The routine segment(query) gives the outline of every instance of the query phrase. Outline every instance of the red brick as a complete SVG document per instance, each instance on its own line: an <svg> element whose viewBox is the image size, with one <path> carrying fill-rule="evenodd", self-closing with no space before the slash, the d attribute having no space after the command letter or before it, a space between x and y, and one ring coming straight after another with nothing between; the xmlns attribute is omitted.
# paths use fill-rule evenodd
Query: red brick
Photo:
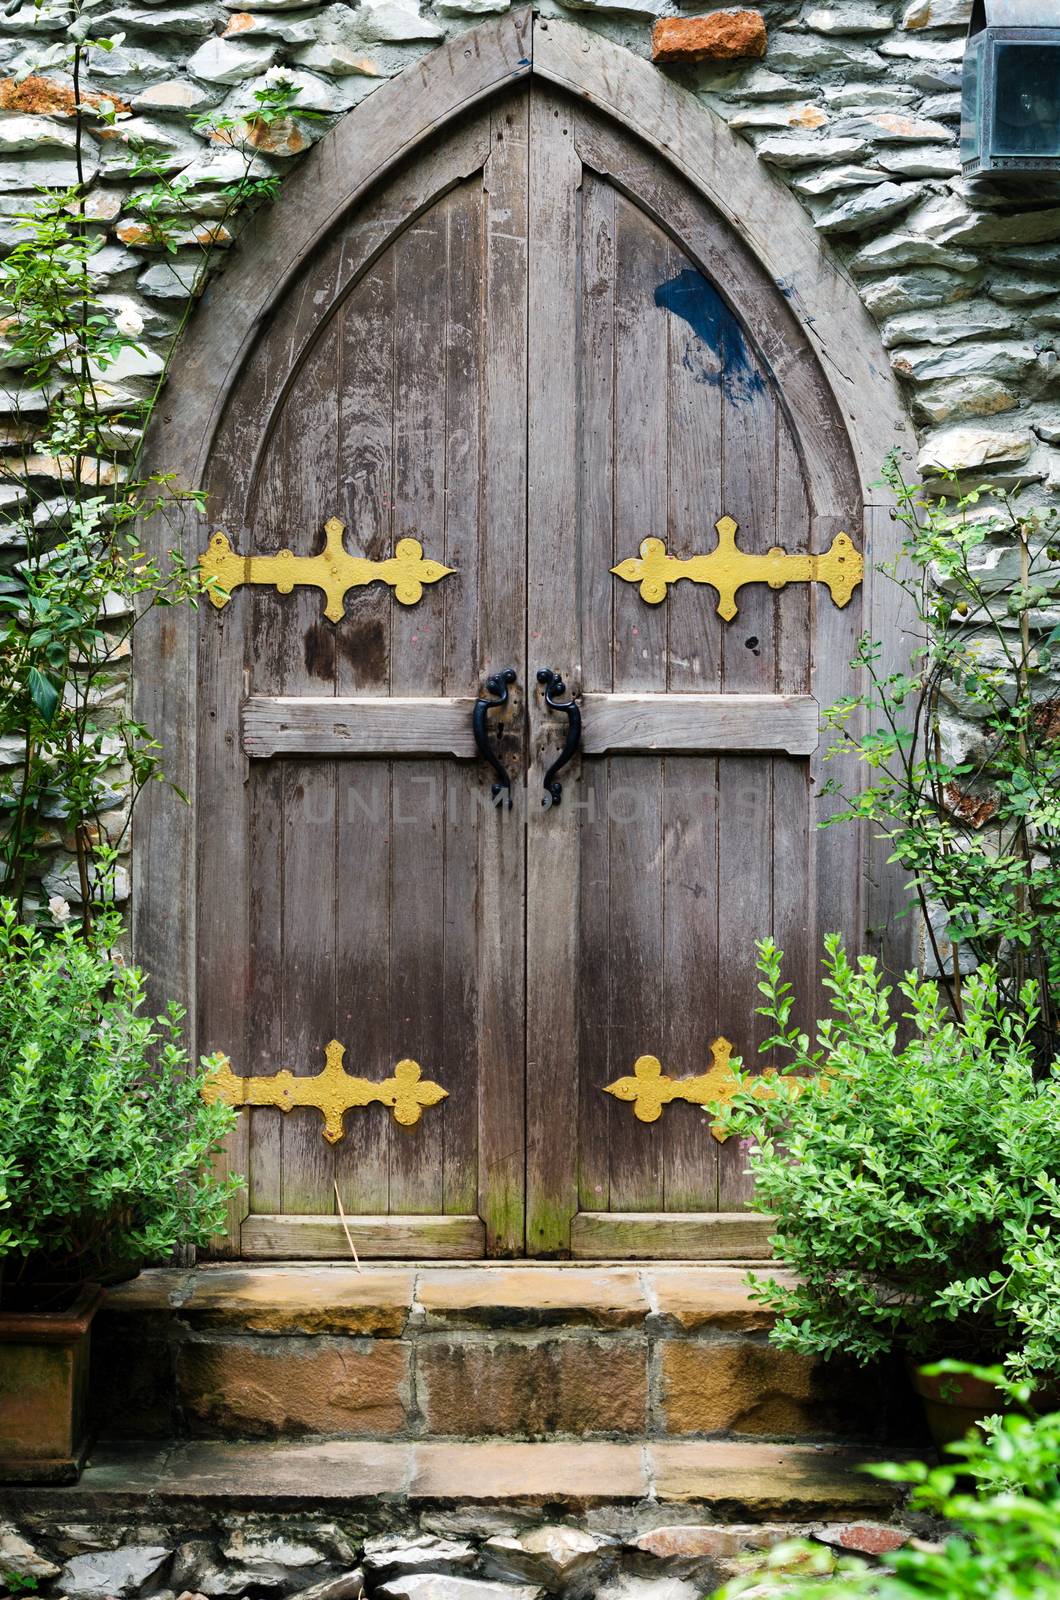
<svg viewBox="0 0 1060 1600"><path fill-rule="evenodd" d="M835 1524L814 1528L814 1537L821 1542L841 1550L870 1555L886 1555L900 1549L908 1542L910 1535L907 1529L876 1523L854 1523L850 1524Z"/></svg>
<svg viewBox="0 0 1060 1600"><path fill-rule="evenodd" d="M633 1541L634 1547L660 1560L671 1563L704 1557L727 1558L741 1555L749 1550L767 1548L785 1538L792 1537L792 1529L784 1524L780 1528L689 1524L679 1524L650 1530Z"/></svg>
<svg viewBox="0 0 1060 1600"><path fill-rule="evenodd" d="M722 60L761 58L766 53L767 36L764 20L760 12L753 10L717 11L701 17L665 17L654 24L652 36L652 60L657 63L689 63L707 59Z"/></svg>
<svg viewBox="0 0 1060 1600"><path fill-rule="evenodd" d="M0 80L0 109L21 112L73 116L77 99L71 87L54 79L32 74L21 80L11 77ZM112 94L81 94L82 102L95 107L105 100L118 112L129 112L132 108Z"/></svg>

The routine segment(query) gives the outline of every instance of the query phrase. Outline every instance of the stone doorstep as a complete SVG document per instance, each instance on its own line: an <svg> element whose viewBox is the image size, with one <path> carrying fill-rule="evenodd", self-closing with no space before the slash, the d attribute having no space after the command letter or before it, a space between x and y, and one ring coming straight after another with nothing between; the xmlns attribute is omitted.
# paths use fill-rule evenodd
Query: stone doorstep
<svg viewBox="0 0 1060 1600"><path fill-rule="evenodd" d="M96 1414L103 1437L246 1439L624 1441L703 1438L861 1441L911 1437L902 1415L902 1384L883 1372L866 1377L841 1363L826 1364L769 1345L770 1315L751 1300L741 1268L714 1265L593 1265L376 1266L359 1273L351 1266L242 1266L150 1271L112 1292L97 1325L92 1366Z"/></svg>
<svg viewBox="0 0 1060 1600"><path fill-rule="evenodd" d="M425 1334L417 1340L239 1335L210 1331L184 1335L174 1341L129 1338L108 1343L103 1329L94 1354L96 1413L103 1436L241 1438L597 1440L742 1436L753 1438L862 1440L896 1436L890 1423L901 1384L775 1349L758 1336L658 1338L577 1329L503 1333L489 1329Z"/></svg>
<svg viewBox="0 0 1060 1600"><path fill-rule="evenodd" d="M773 1318L750 1298L741 1264L696 1263L642 1266L569 1263L373 1265L359 1273L350 1265L203 1266L192 1269L152 1269L108 1293L104 1314L108 1319L169 1314L195 1328L224 1328L264 1334L287 1333L365 1335L380 1338L400 1338L412 1318L417 1329L589 1327L612 1329L672 1326L683 1331L766 1332Z"/></svg>
<svg viewBox="0 0 1060 1600"><path fill-rule="evenodd" d="M206 1508L352 1510L368 1524L390 1525L402 1510L451 1507L546 1508L551 1516L610 1507L669 1507L665 1517L682 1521L682 1506L701 1520L739 1522L771 1520L838 1521L854 1516L887 1516L899 1502L900 1490L856 1470L870 1457L848 1448L721 1442L614 1444L520 1443L379 1443L340 1441L277 1444L195 1441L159 1447L134 1443L100 1448L92 1456L78 1486L0 1489L0 1511L13 1515L29 1512L90 1519L125 1510L154 1514L194 1505Z"/></svg>

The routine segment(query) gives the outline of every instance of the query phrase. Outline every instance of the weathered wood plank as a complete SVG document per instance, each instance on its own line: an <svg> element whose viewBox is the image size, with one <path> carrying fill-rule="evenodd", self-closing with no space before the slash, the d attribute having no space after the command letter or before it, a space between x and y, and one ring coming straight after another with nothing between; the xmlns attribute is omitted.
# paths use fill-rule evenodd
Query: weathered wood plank
<svg viewBox="0 0 1060 1600"><path fill-rule="evenodd" d="M484 1227L480 1217L465 1215L431 1216L389 1214L348 1216L346 1221L359 1258L480 1258L484 1252ZM350 1252L340 1218L333 1215L279 1215L259 1214L246 1218L241 1231L242 1255L252 1259L318 1259L349 1258Z"/></svg>
<svg viewBox="0 0 1060 1600"><path fill-rule="evenodd" d="M520 679L508 713L494 737L519 790L526 767L525 720L522 697L526 682L525 627L527 600L527 476L525 442L527 425L527 194L529 151L529 96L524 86L495 105L491 132L492 152L484 174L486 220L483 267L483 312L489 332L483 351L483 392L477 465L480 476L479 663L484 675L514 665ZM478 1209L485 1223L486 1253L511 1256L524 1248L526 1084L525 925L520 913L526 891L526 836L516 813L487 806L479 814L476 888L478 1005L477 1028L479 1156Z"/></svg>
<svg viewBox="0 0 1060 1600"><path fill-rule="evenodd" d="M250 811L246 861L255 864L246 873L250 898L250 972L247 992L242 996L246 1059L236 1070L258 1075L271 1075L285 1059L282 938L284 891L284 767L279 763L247 765L247 789ZM293 358L299 333L298 317L277 327L275 338L256 347L249 364L246 404L233 408L219 434L216 460L227 468L235 494L211 505L221 527L251 525L260 548L274 548L287 542L281 534L287 508L283 453L278 450L262 458L262 443L277 375ZM282 691L287 670L288 610L286 598L271 589L256 587L242 597L240 606L246 635L241 684L232 688L238 698L250 686L264 694ZM249 1210L270 1212L282 1209L283 1115L278 1108L261 1107L242 1114L249 1138ZM335 252L318 266L322 287L333 281ZM213 632L211 608L199 609L205 638ZM238 726L238 716L229 711L228 733Z"/></svg>
<svg viewBox="0 0 1060 1600"><path fill-rule="evenodd" d="M579 893L577 919L579 960L577 970L577 1037L572 1043L572 1066L578 1081L578 1126L567 1133L577 1139L579 1209L606 1210L611 1202L610 1143L610 1119L616 1107L603 1088L628 1069L625 1061L617 1065L610 1026L601 1024L609 1015L613 963L617 958L610 935L612 886L609 813L611 762L584 763L579 786L578 803L583 808L579 832Z"/></svg>
<svg viewBox="0 0 1060 1600"><path fill-rule="evenodd" d="M325 1044L338 1033L335 1012L335 858L336 850L335 767L329 762L291 762L283 765L280 794L283 865L281 916L268 933L274 947L276 984L244 1000L244 1007L281 1006L283 1063L298 1077L320 1072ZM338 504L334 379L339 359L338 323L332 319L303 357L297 389L265 390L263 436L253 457L253 476L242 520L263 541L277 524L289 528L292 550L309 555L319 544L319 529ZM297 588L262 614L246 664L252 690L260 666L265 686L286 694L335 694L336 629L323 617L318 595ZM281 1121L283 1210L312 1213L333 1207L334 1152L312 1127L313 1117L296 1116ZM314 292L304 283L276 318L271 376L275 379L303 350L315 319ZM320 265L319 292L327 298L334 282L338 258L333 250ZM249 855L245 870L253 872L253 857ZM267 598L255 593L252 604Z"/></svg>
<svg viewBox="0 0 1060 1600"><path fill-rule="evenodd" d="M148 609L137 625L133 696L134 717L162 741L167 782L146 784L137 800L132 838L133 864L131 910L132 941L137 961L147 969L147 1005L155 1016L171 1001L184 1008L183 1035L194 1059L196 1055L197 977L195 966L195 926L197 843L193 805L188 803L196 791L196 723L200 691L197 632L185 608L164 606ZM191 560L209 536L205 516L190 502L173 502L166 512L141 526L143 545L164 568L172 551Z"/></svg>
<svg viewBox="0 0 1060 1600"><path fill-rule="evenodd" d="M650 1053L658 1055L667 1073L678 1078L705 1070L710 1060L709 1046L717 1034L718 991L725 980L723 961L728 942L719 929L717 763L690 755L666 758L663 803L663 856L667 878L663 915L662 981L664 992L660 1034ZM698 1107L674 1104L668 1107L657 1130L662 1148L663 1204L674 1211L713 1211L717 1206L718 1143L709 1134L709 1119ZM630 1108L616 1105L616 1115Z"/></svg>
<svg viewBox="0 0 1060 1600"><path fill-rule="evenodd" d="M609 691L613 686L613 597L616 583L610 569L618 559L614 552L615 434L615 308L616 192L612 185L583 170L581 185L580 267L577 284L580 340L578 361L581 377L579 398L577 467L579 484L577 575L581 594L580 617L583 688L587 691Z"/></svg>
<svg viewBox="0 0 1060 1600"><path fill-rule="evenodd" d="M480 173L452 192L447 201L448 249L445 356L446 394L445 526L442 559L455 570L453 583L442 586L444 657L440 690L451 697L478 691L481 683L480 639L481 573L492 531L483 516L480 495L480 444L484 389L483 261L487 202ZM443 907L444 1081L449 1093L442 1125L442 1212L458 1214L475 1213L478 1201L479 1135L479 1033L478 910L475 896L480 830L494 821L484 805L493 775L483 762L459 765L446 763ZM491 143L492 117L484 117L486 151ZM462 732L469 733L471 710L468 706Z"/></svg>
<svg viewBox="0 0 1060 1600"><path fill-rule="evenodd" d="M296 1076L314 1076L322 1070L326 1043L339 1035L335 1004L336 817L334 763L284 763L282 793L283 859L283 908L281 924L273 933L280 954L278 991L261 996L258 1004L282 1004L284 1066ZM322 1139L316 1114L295 1112L282 1120L282 1210L293 1213L315 1213L334 1207L335 1148ZM349 1049L357 1040L348 1036L339 1040Z"/></svg>
<svg viewBox="0 0 1060 1600"><path fill-rule="evenodd" d="M393 538L417 537L427 550L445 548L446 409L445 308L448 286L448 204L444 201L432 207L394 240L395 278L393 442ZM445 763L394 766L390 892L390 1017L392 1061L410 1057L420 1062L427 1077L444 1081L444 948ZM438 694L444 681L444 585L439 585L415 607L391 607L390 692L402 698L420 693ZM390 1124L390 1209L401 1214L442 1212L442 1133L448 1104L443 1102L436 1118L423 1117L412 1128Z"/></svg>
<svg viewBox="0 0 1060 1600"><path fill-rule="evenodd" d="M248 778L249 824L254 870L247 873L249 896L249 977L245 1021L245 1058L236 1063L236 1071L250 1075L272 1075L284 1058L282 993L282 942L276 939L276 930L282 926L284 870L283 769L280 763L253 766ZM282 1205L282 1113L278 1107L259 1107L240 1114L249 1141L248 1198L250 1211L278 1212Z"/></svg>
<svg viewBox="0 0 1060 1600"><path fill-rule="evenodd" d="M665 763L663 858L666 866L662 1030L657 1053L674 1076L696 1073L707 1061L716 1026L722 943L719 937L717 760L670 753ZM668 541L675 553L690 554L704 547L704 528L712 522L710 508L721 505L722 414L726 402L722 383L706 381L715 374L718 360L694 314L668 316L667 424L668 482ZM722 631L703 610L712 594L686 582L671 586L666 602L668 633L668 688L675 694L717 694L721 687ZM703 1113L686 1106L678 1115L665 1117L662 1132L663 1203L668 1211L689 1212L717 1210L718 1147ZM625 163L640 168L644 154L634 146ZM759 728L753 715L737 722L742 730ZM694 310L671 294L670 310ZM681 267L681 280L688 285L688 265ZM682 229L680 242L686 252L690 243ZM675 188L678 182L667 169L664 175Z"/></svg>
<svg viewBox="0 0 1060 1600"><path fill-rule="evenodd" d="M583 1211L575 1216L572 1229L572 1253L576 1258L668 1260L766 1260L772 1257L768 1239L775 1225L772 1218L745 1213L701 1212L592 1213Z"/></svg>
<svg viewBox="0 0 1060 1600"><path fill-rule="evenodd" d="M228 795L228 802L212 828L199 828L196 836L195 885L197 1053L223 1052L239 1065L243 1059L246 1042L244 1000L250 984L249 903L247 795L244 786L244 760L232 736L237 726L237 705L242 686L245 618L209 618L219 626L201 641L198 678L200 723L197 750L197 788L201 796ZM246 1177L250 1163L250 1132L246 1118L239 1117L226 1139L223 1150L214 1158L214 1168L222 1177L234 1172ZM213 1254L238 1254L239 1224L249 1202L243 1190L229 1201L226 1234L210 1242ZM156 969L157 981L165 983L165 973ZM174 847L180 851L179 834Z"/></svg>
<svg viewBox="0 0 1060 1600"><path fill-rule="evenodd" d="M615 193L615 410L613 526L614 562L636 554L644 537L665 535L668 506L668 475L666 398L669 360L667 315L656 303L656 291L673 277L680 257L673 243L625 195ZM648 606L641 598L637 587L612 578L612 604L614 616L614 686L617 692L665 691L667 684L667 606Z"/></svg>
<svg viewBox="0 0 1060 1600"><path fill-rule="evenodd" d="M657 302L657 290L675 276L680 258L675 245L627 196L616 192L614 519L615 558L637 550L644 536L665 533L668 508L668 316ZM608 931L611 960L608 1020L611 1067L619 1074L628 1074L639 1055L661 1051L665 998L660 966L663 952L666 885L664 822L665 761L659 756L641 758L620 754L610 757L609 822L609 865L611 888ZM668 678L667 608L646 605L635 587L613 581L615 689L626 694L665 694ZM643 1211L663 1209L663 1135L629 1115L629 1107L608 1099L610 1201L616 1209Z"/></svg>
<svg viewBox="0 0 1060 1600"><path fill-rule="evenodd" d="M577 690L579 608L576 575L578 400L577 363L570 358L577 344L577 193L581 175L570 118L553 96L537 92L530 99L529 238L529 403L527 427L528 519L528 637L534 642L527 675L548 667L565 676L570 692ZM571 1218L577 1207L576 1139L578 1095L576 1064L578 933L576 914L578 867L577 765L563 771L564 802L543 810L541 778L563 740L565 723L546 708L537 685L531 715L527 896L527 1250L536 1255L567 1251Z"/></svg>
<svg viewBox="0 0 1060 1600"><path fill-rule="evenodd" d="M611 897L608 937L611 947L611 979L608 1016L611 1066L620 1075L630 1074L639 1055L661 1052L665 992L660 968L663 955L666 884L664 853L664 759L617 756L610 759L610 801L609 805ZM653 1211L663 1209L662 1144L656 1126L639 1122L626 1104L608 1099L610 1202L618 1210Z"/></svg>
<svg viewBox="0 0 1060 1600"><path fill-rule="evenodd" d="M341 1036L356 1045L356 1070L375 1079L388 1074L394 1064L389 1025L390 943L391 766L384 758L336 762L336 871L341 887L336 906L336 1017ZM340 360L336 383L340 516L347 524L349 547L375 560L389 557L394 547L392 520L395 264L393 252L383 249L341 305ZM335 703L354 695L381 697L389 690L392 593L376 586L351 595L337 635ZM342 1207L348 1213L385 1214L389 1204L389 1118L352 1115L334 1152L334 1175ZM418 162L403 185L390 184L356 214L356 222L343 230L339 281L350 281L385 241L401 208L401 195L424 194Z"/></svg>
<svg viewBox="0 0 1060 1600"><path fill-rule="evenodd" d="M812 1030L814 973L819 953L815 880L817 852L828 847L828 838L817 830L811 780L811 761L777 758L773 763L773 808L775 837L784 856L783 866L774 871L773 937L786 954L785 973L794 988L792 1025ZM807 585L776 596L776 686L781 693L805 692L811 682L814 660L814 597ZM781 424L777 438L777 477L778 523L795 548L811 548L812 538L808 496L796 441L789 426ZM759 1053L759 1064L786 1069L790 1062L781 1055ZM746 1189L740 1203L750 1194L751 1181L745 1178ZM831 734L822 727L822 743L829 742Z"/></svg>
<svg viewBox="0 0 1060 1600"><path fill-rule="evenodd" d="M811 754L819 743L819 707L811 696L756 694L680 694L587 694L582 697L583 727L582 747L584 755L600 755L610 752L668 753L755 752L781 751L790 754Z"/></svg>
<svg viewBox="0 0 1060 1600"><path fill-rule="evenodd" d="M256 941L254 894L245 863L254 856L254 829L260 817L251 813L261 794L248 785L249 771L238 745L239 702L245 690L247 662L253 653L257 614L248 606L218 614L206 606L193 612L197 629L197 699L193 743L196 755L195 792L198 802L217 818L215 827L198 827L195 871L190 881L194 911L192 946L197 966L193 1054L223 1050L240 1072L251 1070L245 1062L274 1041L260 1039L257 1025L268 1026L265 1018L248 1016L247 997L262 976L268 988L277 972ZM249 364L253 401L227 418L208 478L211 509L242 522L248 495L254 490L251 464L262 424L269 354L258 350ZM253 1118L240 1116L228 1137L220 1165L242 1173L249 1187L229 1208L226 1237L212 1242L212 1254L237 1255L239 1250L239 1226L255 1187ZM261 1133L272 1141L278 1185L280 1130L275 1118L267 1113ZM281 652L272 656L276 688L282 681ZM278 828L262 847L283 851ZM268 911L280 920L279 896ZM259 887L267 901L270 887L264 881ZM181 821L173 845L179 851Z"/></svg>
<svg viewBox="0 0 1060 1600"><path fill-rule="evenodd" d="M759 1071L763 1063L757 1047L767 1036L766 1021L756 1013L762 998L758 989L756 942L773 932L773 884L775 875L785 872L787 851L806 848L805 832L775 825L772 788L772 762L758 755L741 758L724 757L719 760L718 902L720 967L718 978L718 1032L729 1040L749 1071ZM746 1202L748 1187L744 1172L747 1152L735 1138L723 1145L718 1154L718 1206L735 1211Z"/></svg>
<svg viewBox="0 0 1060 1600"><path fill-rule="evenodd" d="M260 759L281 755L387 757L445 755L469 758L477 755L471 725L475 699L470 697L341 697L252 695L244 702L242 720L243 749L248 756Z"/></svg>
<svg viewBox="0 0 1060 1600"><path fill-rule="evenodd" d="M284 1052L295 1076L319 1073L326 1042L339 1036L336 926L341 884L335 762L310 760L283 764L284 883L282 981ZM303 278L287 302L288 360L293 354L299 380L274 397L273 429L267 429L261 457L270 459L286 524L295 530L292 548L302 555L318 547L320 529L340 502L336 377L341 364L342 323L336 316L317 328L316 297L330 298L337 278L338 258L330 254L323 279ZM317 593L297 589L284 600L280 632L265 644L282 658L281 694L335 695L339 630L324 617ZM320 1137L312 1115L283 1117L283 1210L311 1214L334 1209L335 1149Z"/></svg>
<svg viewBox="0 0 1060 1600"><path fill-rule="evenodd" d="M801 854L808 848L805 829L794 829L792 817L776 817L773 802L773 761L756 754L740 758L727 754L718 762L719 847L718 860L719 951L724 951L724 971L719 973L719 1028L751 1071L761 1068L758 1046L767 1036L766 1022L760 1017L756 941L773 933L773 890L776 877L786 871L792 851ZM740 524L742 548L759 554L781 542L777 521L776 444L780 398L767 368L750 340L750 329L727 315L719 348L728 378L728 404L724 407L721 444L722 498L726 512ZM725 692L753 693L775 688L779 616L788 591L777 594L762 584L740 590L738 615L724 630L722 641L722 687ZM718 1206L725 1211L739 1210L747 1201L746 1154L739 1140L728 1140L718 1151ZM800 589L793 596L794 614L800 615ZM812 643L804 633L802 647L808 656Z"/></svg>
<svg viewBox="0 0 1060 1600"><path fill-rule="evenodd" d="M581 258L578 288L580 344L576 359L581 375L578 452L579 493L577 576L581 598L579 621L584 690L609 692L613 683L613 554L614 496L615 192L611 185L583 170L581 190ZM578 1089L578 1206L584 1209L607 1209L610 1202L608 1118L610 1107L601 1089L616 1075L609 1068L610 1030L599 1025L607 1013L611 979L610 913L609 828L609 763L582 763L577 798L581 814L578 845L579 895L578 905L577 1040L573 1041Z"/></svg>
<svg viewBox="0 0 1060 1600"><path fill-rule="evenodd" d="M337 842L336 870L340 886L336 908L336 1013L338 1037L348 1045L347 1070L377 1080L390 1075L397 1058L391 1046L389 1008L390 942L391 773L385 761L335 762L336 766ZM334 1177L343 1209L348 1215L385 1213L389 1203L390 1118L373 1115L349 1115L344 1138L334 1147Z"/></svg>

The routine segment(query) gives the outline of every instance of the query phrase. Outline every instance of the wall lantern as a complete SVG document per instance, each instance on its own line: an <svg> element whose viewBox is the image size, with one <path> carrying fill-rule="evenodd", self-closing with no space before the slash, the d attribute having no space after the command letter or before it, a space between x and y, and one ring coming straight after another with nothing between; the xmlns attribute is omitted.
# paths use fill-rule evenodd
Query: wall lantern
<svg viewBox="0 0 1060 1600"><path fill-rule="evenodd" d="M1056 0L974 0L964 63L960 155L964 176L1011 174L1039 175L1060 173L1060 3Z"/></svg>

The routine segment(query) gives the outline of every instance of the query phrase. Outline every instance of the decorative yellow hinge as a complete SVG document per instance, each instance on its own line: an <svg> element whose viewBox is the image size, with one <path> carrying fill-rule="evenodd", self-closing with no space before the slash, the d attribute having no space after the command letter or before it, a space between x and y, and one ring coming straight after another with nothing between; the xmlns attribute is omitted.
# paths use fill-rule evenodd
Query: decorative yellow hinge
<svg viewBox="0 0 1060 1600"><path fill-rule="evenodd" d="M232 1106L274 1106L287 1113L297 1105L318 1108L324 1115L323 1138L334 1144L344 1136L344 1112L378 1102L390 1107L398 1124L411 1127L420 1120L422 1109L446 1099L448 1092L432 1081L422 1079L420 1064L408 1058L397 1062L392 1076L379 1083L347 1074L343 1066L344 1046L334 1039L325 1046L325 1067L315 1076L296 1076L286 1069L270 1076L238 1076L227 1060L208 1076L201 1093L208 1103L220 1101Z"/></svg>
<svg viewBox="0 0 1060 1600"><path fill-rule="evenodd" d="M334 623L343 618L347 591L379 581L391 586L399 603L412 606L420 600L424 585L436 583L456 570L424 557L422 544L415 538L399 539L393 557L378 561L348 554L343 541L345 526L338 518L326 521L324 550L313 556L296 556L287 548L274 555L242 556L233 551L227 536L218 530L211 538L208 549L199 556L200 575L213 605L219 610L226 605L235 589L248 583L274 587L281 594L289 594L297 585L321 588L327 598L325 616Z"/></svg>
<svg viewBox="0 0 1060 1600"><path fill-rule="evenodd" d="M665 1106L678 1099L702 1107L718 1107L727 1104L737 1092L739 1085L731 1060L733 1044L722 1036L711 1043L712 1067L705 1073L676 1080L664 1074L659 1059L652 1055L642 1055L635 1061L632 1075L620 1078L605 1087L605 1092L624 1102L632 1103L635 1115L641 1122L652 1123L659 1119ZM756 1079L751 1093L768 1095L772 1092L768 1081L776 1074L767 1073ZM722 1123L716 1119L711 1125L711 1133L718 1142L724 1142L729 1136Z"/></svg>
<svg viewBox="0 0 1060 1600"><path fill-rule="evenodd" d="M750 583L766 583L775 590L794 582L820 582L826 585L836 606L844 607L863 578L863 559L846 532L836 534L828 551L821 554L790 554L777 545L763 555L741 551L736 544L737 522L725 515L715 525L719 540L714 550L683 559L668 555L664 541L650 536L640 544L640 559L628 558L610 570L627 583L639 583L641 597L649 604L658 604L666 599L669 585L684 579L714 587L719 597L716 613L729 622L737 615L736 591Z"/></svg>

